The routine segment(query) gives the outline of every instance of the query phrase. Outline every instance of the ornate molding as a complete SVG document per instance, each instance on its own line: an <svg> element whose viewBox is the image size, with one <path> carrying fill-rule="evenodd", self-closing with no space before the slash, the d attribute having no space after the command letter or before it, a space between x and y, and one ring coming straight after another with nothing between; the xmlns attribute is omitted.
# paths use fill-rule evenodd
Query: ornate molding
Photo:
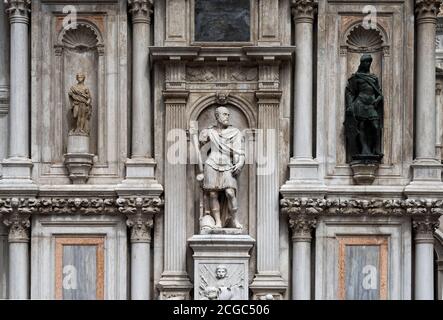
<svg viewBox="0 0 443 320"><path fill-rule="evenodd" d="M127 225L131 230L131 242L151 242L151 231L154 224L154 216L159 213L163 205L162 199L155 197L136 197L132 198L118 198L116 202L119 211L127 216Z"/></svg>
<svg viewBox="0 0 443 320"><path fill-rule="evenodd" d="M415 10L417 21L418 23L423 22L427 22L436 23L437 14L439 13L442 0L416 0L415 3ZM418 20L423 20L423 19L428 21L420 21Z"/></svg>
<svg viewBox="0 0 443 320"><path fill-rule="evenodd" d="M151 20L151 15L153 12L153 1L151 0L128 0L129 12L132 16L132 20L133 24L138 23L146 23L150 24Z"/></svg>
<svg viewBox="0 0 443 320"><path fill-rule="evenodd" d="M92 215L97 214L113 214L117 213L115 202L114 198L54 198L50 199L40 199L38 205L38 212L42 214L88 214Z"/></svg>
<svg viewBox="0 0 443 320"><path fill-rule="evenodd" d="M10 21L10 23L29 23L29 14L31 10L31 0L7 0L5 1L6 7L6 11L9 15Z"/></svg>
<svg viewBox="0 0 443 320"><path fill-rule="evenodd" d="M7 199L0 199L0 213L4 218L3 222L9 229L8 242L29 242L29 236L30 218L31 214L37 211L37 206L38 202L36 199L18 198L11 198Z"/></svg>
<svg viewBox="0 0 443 320"><path fill-rule="evenodd" d="M439 226L440 225L438 217L430 216L423 216L425 217L421 217L413 219L412 224L413 229L417 235L428 234L431 238L433 242L432 234Z"/></svg>
<svg viewBox="0 0 443 320"><path fill-rule="evenodd" d="M291 11L293 16L296 23L298 22L305 23L313 23L315 11L316 9L316 4L314 0L292 0L291 5Z"/></svg>
<svg viewBox="0 0 443 320"><path fill-rule="evenodd" d="M292 231L292 241L310 241L312 237L311 234L312 230L316 228L317 224L317 218L314 216L306 215L302 214L302 215L291 214L289 217L289 226Z"/></svg>
<svg viewBox="0 0 443 320"><path fill-rule="evenodd" d="M411 199L402 200L400 199L376 199L372 200L356 199L320 199L298 198L285 198L280 201L282 212L292 215L309 215L313 216L326 215L339 215L356 216L360 215L379 216L398 216L423 217L428 216L438 217L443 214L443 200L419 199L421 200Z"/></svg>

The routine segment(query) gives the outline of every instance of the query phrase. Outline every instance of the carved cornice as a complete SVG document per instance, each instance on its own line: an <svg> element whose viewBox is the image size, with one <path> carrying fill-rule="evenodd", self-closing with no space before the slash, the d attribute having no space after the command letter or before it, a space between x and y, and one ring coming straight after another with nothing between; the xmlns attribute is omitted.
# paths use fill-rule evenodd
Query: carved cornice
<svg viewBox="0 0 443 320"><path fill-rule="evenodd" d="M361 215L378 216L409 216L413 218L426 217L438 217L443 214L443 200L415 199L408 199L404 200L398 199L375 199L371 200L357 199L319 199L297 198L285 198L280 201L282 212L292 215L309 215L313 216L328 215L334 215L357 216Z"/></svg>
<svg viewBox="0 0 443 320"><path fill-rule="evenodd" d="M118 198L116 202L119 211L127 216L127 225L131 230L131 242L151 242L151 231L154 224L154 216L161 211L163 204L162 198L154 197L136 197L132 198Z"/></svg>
<svg viewBox="0 0 443 320"><path fill-rule="evenodd" d="M295 22L298 23L313 23L314 19L314 16L316 8L316 4L314 0L292 0L291 7L291 11Z"/></svg>
<svg viewBox="0 0 443 320"><path fill-rule="evenodd" d="M31 10L31 0L7 0L5 1L6 7L6 11L9 15L10 21L10 23L29 23L29 14Z"/></svg>
<svg viewBox="0 0 443 320"><path fill-rule="evenodd" d="M442 0L416 0L415 5L415 11L418 24L419 23L428 22L432 23L436 23L437 15L439 13Z"/></svg>
<svg viewBox="0 0 443 320"><path fill-rule="evenodd" d="M133 24L138 23L146 23L150 24L153 5L153 1L151 0L128 0L129 11L132 16L132 20Z"/></svg>
<svg viewBox="0 0 443 320"><path fill-rule="evenodd" d="M18 198L11 198L9 199L0 199L0 213L3 218L3 223L9 228L8 241L11 242L29 242L29 236L30 218L31 214L37 211L38 202L36 199Z"/></svg>

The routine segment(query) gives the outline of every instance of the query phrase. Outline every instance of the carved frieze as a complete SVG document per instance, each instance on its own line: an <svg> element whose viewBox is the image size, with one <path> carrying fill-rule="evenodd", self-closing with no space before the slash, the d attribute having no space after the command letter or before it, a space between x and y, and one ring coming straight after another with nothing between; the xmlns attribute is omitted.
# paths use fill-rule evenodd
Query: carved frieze
<svg viewBox="0 0 443 320"><path fill-rule="evenodd" d="M252 82L258 80L258 69L255 67L243 66L239 67L214 66L206 66L202 67L186 67L186 80L190 82Z"/></svg>
<svg viewBox="0 0 443 320"><path fill-rule="evenodd" d="M38 199L38 212L42 214L113 214L117 213L114 199L110 198L54 198L50 199Z"/></svg>
<svg viewBox="0 0 443 320"><path fill-rule="evenodd" d="M199 267L200 284L199 289L199 300L237 300L244 297L245 281L247 281L247 275L244 274L244 267L240 264L205 264L201 263Z"/></svg>

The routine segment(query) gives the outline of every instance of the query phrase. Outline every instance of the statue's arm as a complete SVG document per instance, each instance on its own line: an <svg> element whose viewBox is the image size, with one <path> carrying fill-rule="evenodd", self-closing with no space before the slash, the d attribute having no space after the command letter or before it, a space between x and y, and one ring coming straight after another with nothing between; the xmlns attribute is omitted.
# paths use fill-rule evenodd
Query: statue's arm
<svg viewBox="0 0 443 320"><path fill-rule="evenodd" d="M208 129L204 129L200 132L199 137L199 142L200 146L201 146L207 143L209 139L209 134Z"/></svg>

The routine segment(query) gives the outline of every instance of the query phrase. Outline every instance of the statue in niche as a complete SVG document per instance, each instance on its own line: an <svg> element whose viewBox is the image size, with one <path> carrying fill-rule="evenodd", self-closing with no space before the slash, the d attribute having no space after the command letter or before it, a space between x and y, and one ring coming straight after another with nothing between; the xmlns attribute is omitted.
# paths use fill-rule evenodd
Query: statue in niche
<svg viewBox="0 0 443 320"><path fill-rule="evenodd" d="M68 93L71 105L72 120L72 124L70 134L74 134L89 135L90 131L90 120L92 113L91 96L90 91L84 84L86 76L82 73L78 73L76 76L77 84L71 87Z"/></svg>
<svg viewBox="0 0 443 320"><path fill-rule="evenodd" d="M240 291L243 287L242 283L244 279L242 275L239 275L237 283L233 283L228 275L228 268L224 265L217 265L215 272L215 279L211 280L211 285L209 285L205 277L201 275L202 286L200 291L202 296L201 300L237 300L241 296ZM206 266L206 270L209 271L207 268Z"/></svg>
<svg viewBox="0 0 443 320"><path fill-rule="evenodd" d="M357 71L349 78L345 95L346 108L345 119L345 131L348 147L348 151L352 158L352 163L379 163L383 155L381 152L381 142L383 107L383 96L378 77L370 72L370 68L373 60L371 55L365 53L360 60L360 65Z"/></svg>
<svg viewBox="0 0 443 320"><path fill-rule="evenodd" d="M243 227L238 220L237 183L237 178L241 171L245 163L245 157L243 135L239 129L229 125L230 112L228 108L223 106L218 106L215 110L215 118L217 123L214 125L202 130L198 138L194 130L192 134L199 161L199 173L196 178L201 183L203 201L205 209L203 214L200 218L200 226L202 230L207 229L236 228L241 230ZM203 165L200 147L209 143L208 157Z"/></svg>

